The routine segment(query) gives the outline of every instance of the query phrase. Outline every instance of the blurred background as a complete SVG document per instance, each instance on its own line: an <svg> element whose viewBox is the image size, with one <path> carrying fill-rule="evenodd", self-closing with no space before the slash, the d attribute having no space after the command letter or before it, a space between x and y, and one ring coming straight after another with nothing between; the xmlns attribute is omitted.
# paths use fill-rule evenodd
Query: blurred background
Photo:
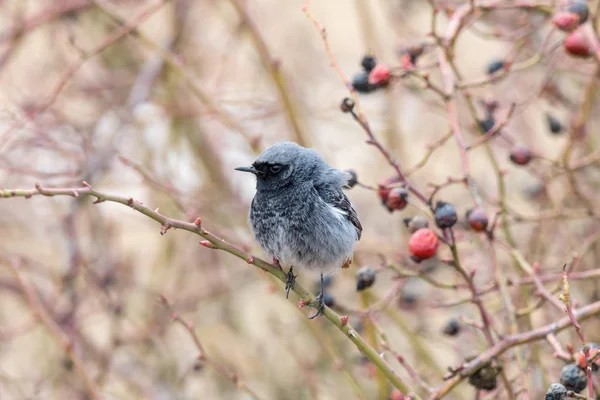
<svg viewBox="0 0 600 400"><path fill-rule="evenodd" d="M442 290L421 277L451 285L462 282L454 269L439 261L452 257L444 245L436 258L415 265L406 247L410 234L402 219L429 213L413 199L405 210L389 213L372 188L395 173L350 115L340 112L340 101L350 94L329 60L323 41L299 0L174 0L170 1L4 0L0 4L0 189L80 186L84 180L99 191L134 198L170 217L190 221L200 217L204 228L257 256L265 257L250 235L246 216L254 191L254 179L233 169L251 163L260 151L277 141L290 140L318 150L334 168L355 170L361 183L348 192L364 228L352 267L334 276L328 290L338 311L381 352L402 377L426 397L426 387L439 387L447 370L488 348L477 326L482 321L465 288ZM336 328L323 319L308 321L295 293L286 301L281 282L229 254L200 247L197 236L173 229L161 236L159 224L129 208L113 203L92 204L91 198L42 197L2 199L0 209L0 399L90 399L76 367L33 312L12 270L17 267L43 308L71 342L84 367L107 399L385 399L395 395L387 382ZM469 152L470 171L490 220L499 209L498 175L504 176L507 214L513 241L529 262L540 261L539 274L549 275L548 290L556 290L562 266L577 252L581 256L576 271L592 270L599 264L599 176L596 91L597 61L566 55L561 45L564 34L553 29L549 17L563 5L518 8L510 6L481 11L459 34L452 54L462 82L473 82L458 98L458 122L467 145L480 139L476 119L484 120L492 108L501 121L512 103L517 106L498 138ZM436 19L428 1L333 0L309 2L310 13L325 27L331 54L348 79L361 71L361 58L369 53L391 68L396 78L389 86L358 97L373 131L405 171L410 171L409 182L424 193L463 174L459 147L451 136L446 103L418 77L402 74L400 64L407 47L425 45L416 67L434 86L443 87L431 25L443 37L454 9L469 2L436 1ZM467 229L464 213L475 205L468 188L461 183L444 186L435 197L454 204L460 218L456 233L462 263L482 289L496 280L492 259L503 276L516 282L521 274L500 244L493 259L485 236ZM513 350L503 355L504 367L519 392L540 398L565 363L552 357L553 350L545 341L523 347L519 363ZM519 330L526 331L565 317L561 311L545 305L519 319ZM510 334L504 304L496 290L483 297L499 335ZM598 281L589 279L571 284L576 307L598 300ZM518 309L535 304L537 300L532 284L509 288ZM527 146L536 157L527 167L513 164L508 156L514 142ZM208 360L197 360L198 350L188 331L170 320L173 311L192 324ZM377 273L373 287L357 293L355 272L367 265ZM523 67L488 82L490 63L506 60ZM599 341L597 316L583 324L589 341ZM472 398L476 392L465 381L448 398ZM580 345L572 329L556 335L562 345ZM300 271L299 281L316 291L316 276ZM424 382L419 383L395 358L399 354ZM564 174L564 149L578 168ZM547 123L550 114L562 128L554 134ZM433 143L447 138L422 165ZM507 398L501 389L480 396ZM172 311L160 304L159 294L169 301ZM360 313L374 303L371 314Z"/></svg>

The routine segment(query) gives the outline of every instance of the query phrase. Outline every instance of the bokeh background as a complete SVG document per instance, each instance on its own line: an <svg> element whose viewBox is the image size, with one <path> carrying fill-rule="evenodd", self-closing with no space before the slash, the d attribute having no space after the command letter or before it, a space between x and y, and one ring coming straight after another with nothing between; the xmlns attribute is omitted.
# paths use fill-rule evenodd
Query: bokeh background
<svg viewBox="0 0 600 400"><path fill-rule="evenodd" d="M246 1L172 0L157 8L158 1L7 0L0 3L0 188L77 187L83 179L99 191L131 197L171 217L191 221L200 216L205 228L257 256L265 257L250 235L246 214L255 189L252 177L234 171L234 167L250 164L261 150L278 141L291 140L316 149L336 168L355 170L361 182L372 187L395 174L355 121L338 107L348 90L331 64L317 29L303 11L302 1ZM52 318L71 339L77 353L108 399L253 399L234 384L233 373L262 399L386 399L392 391L350 342L324 319L309 322L294 293L286 301L281 282L228 254L199 246L197 235L171 230L162 236L157 223L119 204L93 204L89 198L4 198L0 204L0 399L85 399L85 390L63 350L33 314L9 266L18 266ZM512 102L518 106L502 133L541 156L525 168L510 163L507 141L493 140L492 148L505 179L512 232L520 249L530 262L539 261L544 274L559 273L575 252L583 252L577 270L592 270L599 264L598 217L580 212L586 206L567 183L556 162L571 136L549 134L545 113L551 113L567 127L580 111L584 95L596 78L597 62L567 56L559 45L563 35L550 29L551 4L536 11L510 8L484 13L460 33L455 49L456 64L465 81L484 79L490 61L512 57L518 62L542 54L539 61L496 82L468 89L482 119L481 99L498 100L501 116ZM448 308L439 305L470 297L467 290L442 290L417 277L401 277L385 265L393 264L450 284L461 280L452 268L438 261L451 256L445 247L435 259L418 265L408 259L406 218L427 212L416 201L400 212L388 213L373 190L357 186L348 192L365 228L352 267L336 275L329 290L341 312L377 347L382 343L376 331L383 330L395 352L402 355L428 385L438 387L447 368L487 348L479 330L468 323L479 323L478 311L468 301ZM370 53L391 67L398 67L403 47L431 42L432 7L427 1L330 0L309 2L311 13L326 29L332 55L348 78L360 71L360 58ZM427 152L427 146L450 132L445 104L419 80L408 77L359 99L373 130L405 170L415 166ZM442 189L436 197L455 204L461 220L456 231L463 265L476 271L476 282L483 287L494 278L485 237L466 229L462 215L474 205L468 189L459 183ZM552 357L552 347L542 342L524 348L526 367L523 392L540 397L564 363ZM458 146L452 137L409 180L422 191L462 175ZM471 172L491 216L498 208L497 175L482 146L469 153ZM573 160L598 152L596 94L589 105L586 136L574 146ZM598 213L599 167L598 159L577 171L578 186ZM211 362L198 361L196 344L157 299L163 294L174 310L193 326ZM463 97L459 97L458 117L467 144L480 137ZM496 291L484 297L501 333L508 333L502 301ZM417 64L441 87L436 50L429 46ZM581 306L597 296L597 281L573 282L572 292ZM355 272L364 265L378 270L375 286L357 294ZM534 328L564 317L559 310L544 306L530 315ZM519 277L506 251L498 250L498 265L507 277ZM504 357L509 378L515 379L523 373L510 351ZM463 331L454 338L442 334L445 324L458 317ZM464 382L448 398L472 398L475 391ZM599 340L597 318L583 324L589 340ZM381 300L372 320L361 318L359 311ZM562 344L579 345L572 330L557 335ZM385 355L405 381L415 382L390 354ZM317 277L300 271L300 281L313 288ZM446 30L448 15L438 13L437 32ZM124 22L135 28L128 34L117 35ZM439 1L437 5L451 9L463 3ZM536 301L533 287L525 286L531 305ZM535 217L554 209L559 216L541 219ZM521 292L510 288L518 303Z"/></svg>

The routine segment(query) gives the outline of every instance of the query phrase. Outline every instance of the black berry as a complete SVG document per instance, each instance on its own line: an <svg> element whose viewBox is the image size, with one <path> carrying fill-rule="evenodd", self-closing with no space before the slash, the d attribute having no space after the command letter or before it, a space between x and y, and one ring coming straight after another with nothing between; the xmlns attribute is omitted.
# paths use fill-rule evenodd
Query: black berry
<svg viewBox="0 0 600 400"><path fill-rule="evenodd" d="M560 378L560 382L567 390L571 390L577 393L581 392L587 385L587 379L585 371L580 368L575 364L569 364L565 365L561 371Z"/></svg>
<svg viewBox="0 0 600 400"><path fill-rule="evenodd" d="M358 270L356 277L357 281L356 290L361 291L372 286L375 281L376 275L372 268L368 267L363 267Z"/></svg>
<svg viewBox="0 0 600 400"><path fill-rule="evenodd" d="M333 307L335 304L335 300L333 296L327 293L323 293L323 298L324 302L327 307Z"/></svg>
<svg viewBox="0 0 600 400"><path fill-rule="evenodd" d="M505 63L504 60L495 60L491 62L490 62L487 67L487 73L491 75L501 70L505 67Z"/></svg>
<svg viewBox="0 0 600 400"><path fill-rule="evenodd" d="M377 63L376 58L370 55L366 55L362 58L361 65L366 72L370 72L376 65Z"/></svg>
<svg viewBox="0 0 600 400"><path fill-rule="evenodd" d="M461 328L458 320L454 318L451 318L446 324L443 330L443 333L448 336L455 336L459 333Z"/></svg>
<svg viewBox="0 0 600 400"><path fill-rule="evenodd" d="M369 83L369 74L365 72L361 72L354 76L352 81L352 85L357 92L364 93L369 93L377 89L377 86Z"/></svg>
<svg viewBox="0 0 600 400"><path fill-rule="evenodd" d="M581 0L578 0L573 3L568 7L568 11L572 13L577 15L579 18L579 24L583 24L584 23L588 20L589 14L589 10L587 5L585 1Z"/></svg>
<svg viewBox="0 0 600 400"><path fill-rule="evenodd" d="M485 133L489 132L494 127L496 122L494 117L490 114L488 114L488 115L485 119L477 121L479 129Z"/></svg>
<svg viewBox="0 0 600 400"><path fill-rule="evenodd" d="M567 400L567 389L561 384L557 383L553 383L548 389L545 396L545 400Z"/></svg>
<svg viewBox="0 0 600 400"><path fill-rule="evenodd" d="M556 135L562 133L563 129L563 127L560 121L548 113L546 116L548 127L551 133Z"/></svg>
<svg viewBox="0 0 600 400"><path fill-rule="evenodd" d="M332 285L334 280L333 276L329 275L324 275L323 278L323 289L328 288ZM318 279L316 279L314 283L315 291L319 292L321 288L321 282L319 277Z"/></svg>
<svg viewBox="0 0 600 400"><path fill-rule="evenodd" d="M455 207L451 204L439 200L436 204L434 213L435 221L438 227L442 229L451 228L457 221L457 216Z"/></svg>

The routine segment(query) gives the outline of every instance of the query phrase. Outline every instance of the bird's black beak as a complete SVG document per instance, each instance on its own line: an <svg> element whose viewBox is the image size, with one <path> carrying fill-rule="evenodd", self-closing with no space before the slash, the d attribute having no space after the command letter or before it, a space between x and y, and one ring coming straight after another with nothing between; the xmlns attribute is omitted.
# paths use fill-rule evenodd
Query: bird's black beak
<svg viewBox="0 0 600 400"><path fill-rule="evenodd" d="M258 175L259 173L259 171L253 167L239 167L237 168L234 169L238 171L253 173L251 174Z"/></svg>

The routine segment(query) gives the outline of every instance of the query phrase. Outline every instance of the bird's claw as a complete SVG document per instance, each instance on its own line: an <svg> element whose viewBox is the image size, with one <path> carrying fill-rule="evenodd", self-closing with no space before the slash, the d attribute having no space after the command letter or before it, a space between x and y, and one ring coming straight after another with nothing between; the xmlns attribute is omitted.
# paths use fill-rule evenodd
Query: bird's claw
<svg viewBox="0 0 600 400"><path fill-rule="evenodd" d="M286 300L289 296L289 294L290 290L294 289L296 278L298 276L293 274L293 267L290 267L289 271L287 272L286 277L287 278L285 286L286 294Z"/></svg>
<svg viewBox="0 0 600 400"><path fill-rule="evenodd" d="M309 304L310 307L314 307L318 310L313 315L309 317L309 319L313 319L324 314L325 308L325 302L323 297L322 293L317 296L315 301Z"/></svg>

